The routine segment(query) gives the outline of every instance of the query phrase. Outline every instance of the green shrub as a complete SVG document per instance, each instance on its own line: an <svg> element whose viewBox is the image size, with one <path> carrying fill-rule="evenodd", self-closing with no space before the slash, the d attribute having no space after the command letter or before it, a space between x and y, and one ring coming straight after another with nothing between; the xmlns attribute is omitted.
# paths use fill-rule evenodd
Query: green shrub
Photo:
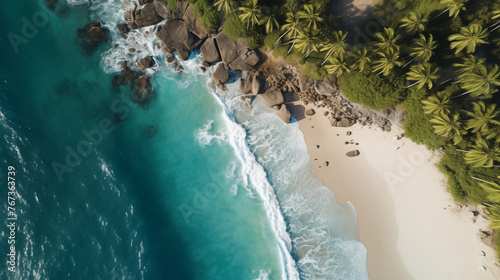
<svg viewBox="0 0 500 280"><path fill-rule="evenodd" d="M178 1L174 0L166 0L167 3L171 10L175 10L177 7L176 2Z"/></svg>
<svg viewBox="0 0 500 280"><path fill-rule="evenodd" d="M397 105L403 101L407 93L407 89L405 87L405 81L402 75L392 74L386 77L379 75L375 75L371 73L361 73L352 71L354 72L343 74L338 81L338 85L340 89L350 101L362 104L370 108L378 110L393 107Z"/></svg>
<svg viewBox="0 0 500 280"><path fill-rule="evenodd" d="M408 119L405 121L404 126L405 136L407 137L417 144L424 143L427 147L429 149L433 150L446 145L446 139L435 134L432 126L429 121L430 117L423 112L421 100L425 97L425 90L421 90L411 90L407 98L403 103L403 106L408 115Z"/></svg>
<svg viewBox="0 0 500 280"><path fill-rule="evenodd" d="M218 13L216 9L213 4L213 0L198 0L194 5L194 10L196 14L200 17L203 24L207 29L207 31L212 32L216 32L219 26L220 22L220 18Z"/></svg>
<svg viewBox="0 0 500 280"><path fill-rule="evenodd" d="M272 48L275 43L281 35L283 33L279 30L276 30L266 35L263 42L264 42L264 46L271 48Z"/></svg>
<svg viewBox="0 0 500 280"><path fill-rule="evenodd" d="M440 170L447 176L448 182L449 190L454 199L461 202L480 203L486 200L486 192L478 185L478 181L471 178L473 176L478 176L476 172L481 169L471 169L469 165L466 164L463 158L463 152L458 151L452 146L448 146L445 150L444 154L438 165Z"/></svg>
<svg viewBox="0 0 500 280"><path fill-rule="evenodd" d="M247 37L247 42L250 48L252 49L256 49L260 47L261 45L260 37L256 36L249 36L251 37Z"/></svg>
<svg viewBox="0 0 500 280"><path fill-rule="evenodd" d="M241 21L236 13L231 13L226 19L225 24L224 22L223 28L224 32L230 37L234 39L243 38L249 37L249 33L244 23L242 22Z"/></svg>
<svg viewBox="0 0 500 280"><path fill-rule="evenodd" d="M327 75L325 69L317 64L306 61L304 65L302 65L299 69L301 74L307 78L311 78L315 80L323 80Z"/></svg>

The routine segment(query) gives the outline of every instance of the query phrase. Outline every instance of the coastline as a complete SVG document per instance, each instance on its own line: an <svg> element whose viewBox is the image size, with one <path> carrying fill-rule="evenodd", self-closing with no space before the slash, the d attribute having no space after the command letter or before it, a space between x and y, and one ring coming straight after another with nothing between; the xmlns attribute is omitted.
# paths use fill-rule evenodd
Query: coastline
<svg viewBox="0 0 500 280"><path fill-rule="evenodd" d="M367 263L370 279L497 279L500 275L495 250L482 242L478 236L479 230L488 230L489 221L484 218L481 212L476 218L471 211L477 210L455 203L446 189L445 176L438 169L436 165L440 157L439 153L430 151L406 138L396 139L402 130L394 126L392 132L384 132L379 129L368 126L363 127L357 124L349 128L331 127L328 119L323 116L324 110L310 104L306 106L296 101L293 108L315 109L316 113L312 116L297 118L308 148L312 167L316 175L335 195L339 203L351 202L357 211L360 239L367 250ZM359 149L361 155L351 158L347 157L346 152ZM292 116L297 117L300 111L292 110ZM344 145L352 140L354 144ZM349 130L352 134L347 136Z"/></svg>
<svg viewBox="0 0 500 280"><path fill-rule="evenodd" d="M309 149L312 167L315 173L335 195L339 203L352 202L358 214L358 220L361 241L368 250L368 269L371 279L417 279L433 277L443 279L496 279L499 275L495 251L481 242L479 238L473 238L482 230L488 230L488 221L481 215L474 217L471 209L457 205L446 190L445 177L435 166L440 156L404 138L393 143L392 139L404 132L396 127L390 132L378 131L372 124L362 127L357 124L346 128L332 127L329 119L323 116L324 110L316 106L308 105L303 110L314 108L316 115L308 117L297 117L299 125ZM216 65L218 74L215 82L221 89L228 78L228 66L222 64ZM411 166L402 162L409 162L414 155L422 156L422 160ZM349 158L344 154L352 150L359 150L361 154L357 157ZM294 101L294 108L288 108L294 117L294 111L299 108ZM262 94L262 84L259 89L250 95ZM387 180L388 176L396 181L392 186ZM352 144L344 145L352 140L360 145ZM346 131L351 131L353 135L347 136ZM281 62L279 66L285 66L289 64ZM353 108L353 114L360 112ZM174 51L167 48L169 53ZM344 119L351 119L350 115ZM327 167L325 161L330 162ZM394 170L403 170L398 173Z"/></svg>

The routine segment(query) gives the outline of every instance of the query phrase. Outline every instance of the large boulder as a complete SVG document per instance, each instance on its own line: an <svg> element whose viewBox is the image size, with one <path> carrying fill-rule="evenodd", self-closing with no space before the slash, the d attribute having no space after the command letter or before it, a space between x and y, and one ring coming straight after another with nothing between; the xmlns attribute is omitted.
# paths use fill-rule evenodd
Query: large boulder
<svg viewBox="0 0 500 280"><path fill-rule="evenodd" d="M240 82L240 88L243 93L246 94L256 95L260 93L263 88L265 84L265 78L262 73L263 72L258 71L260 72L252 72L248 73L248 75L246 79L241 79Z"/></svg>
<svg viewBox="0 0 500 280"><path fill-rule="evenodd" d="M154 4L152 3L147 3L142 9L133 11L131 15L131 21L129 25L130 29L137 29L143 27L154 25L162 21L163 19L157 12Z"/></svg>
<svg viewBox="0 0 500 280"><path fill-rule="evenodd" d="M270 88L264 93L259 95L262 100L270 107L273 107L277 105L280 105L284 103L284 99L282 93L274 88Z"/></svg>
<svg viewBox="0 0 500 280"><path fill-rule="evenodd" d="M153 2L153 0L139 0L139 4L142 5L143 5Z"/></svg>
<svg viewBox="0 0 500 280"><path fill-rule="evenodd" d="M219 50L220 55L225 64L228 65L233 61L239 56L237 52L237 42L229 37L228 35L223 32L222 32L217 35L215 39L216 39Z"/></svg>
<svg viewBox="0 0 500 280"><path fill-rule="evenodd" d="M342 118L337 124L338 127L349 127L355 124L356 121L354 119L350 118Z"/></svg>
<svg viewBox="0 0 500 280"><path fill-rule="evenodd" d="M314 88L317 93L321 95L328 96L333 96L331 95L338 91L337 87L332 83L326 80L322 80L324 81L315 81L314 84Z"/></svg>
<svg viewBox="0 0 500 280"><path fill-rule="evenodd" d="M207 62L208 63L215 63L221 61L221 58L215 39L211 37L211 38L206 39L202 46L201 47L201 52L203 57L203 61Z"/></svg>
<svg viewBox="0 0 500 280"><path fill-rule="evenodd" d="M276 115L284 122L288 124L289 123L291 118L291 114L286 105L287 104L283 104L278 112L276 112Z"/></svg>
<svg viewBox="0 0 500 280"><path fill-rule="evenodd" d="M219 50L219 52L224 63L230 67L230 69L237 71L249 71L255 68L260 61L260 55L256 51L249 49L246 39L241 39L235 40L231 39L228 35L222 32L216 36L216 40Z"/></svg>
<svg viewBox="0 0 500 280"><path fill-rule="evenodd" d="M200 17L197 16L194 10L194 5L190 5L188 4L186 8L182 17L182 20L184 20L188 26L189 30L198 37L202 39L202 40L208 37L208 33L205 27L201 21Z"/></svg>
<svg viewBox="0 0 500 280"><path fill-rule="evenodd" d="M154 0L153 4L155 8L156 13L161 17L166 20L171 20L173 17L173 13L168 5L166 1L162 0Z"/></svg>
<svg viewBox="0 0 500 280"><path fill-rule="evenodd" d="M223 63L220 63L217 67L213 75L213 79L215 83L218 87L223 88L223 85L228 81L229 77L229 71L224 67Z"/></svg>
<svg viewBox="0 0 500 280"><path fill-rule="evenodd" d="M139 62L138 64L140 68L145 69L150 68L155 66L155 61L152 56L147 56L149 57L142 58Z"/></svg>
<svg viewBox="0 0 500 280"><path fill-rule="evenodd" d="M180 20L173 20L165 22L165 25L160 28L156 35L163 43L165 48L168 52L171 52L176 49L183 60L187 60L189 55L190 51L198 47L203 41L195 35L189 31L187 25L184 21Z"/></svg>

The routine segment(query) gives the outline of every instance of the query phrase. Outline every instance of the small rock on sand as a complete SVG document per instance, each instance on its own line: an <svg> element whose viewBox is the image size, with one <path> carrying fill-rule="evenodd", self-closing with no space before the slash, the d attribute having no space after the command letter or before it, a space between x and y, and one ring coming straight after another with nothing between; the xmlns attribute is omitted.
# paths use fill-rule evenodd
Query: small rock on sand
<svg viewBox="0 0 500 280"><path fill-rule="evenodd" d="M357 150L352 150L354 151L350 151L347 153L345 154L349 157L354 157L359 156L360 152Z"/></svg>

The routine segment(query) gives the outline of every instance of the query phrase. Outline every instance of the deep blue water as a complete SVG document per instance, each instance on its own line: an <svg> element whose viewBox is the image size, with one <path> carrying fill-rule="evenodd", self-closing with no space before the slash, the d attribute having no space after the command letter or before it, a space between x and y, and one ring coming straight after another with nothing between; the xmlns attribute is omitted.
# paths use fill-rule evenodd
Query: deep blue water
<svg viewBox="0 0 500 280"><path fill-rule="evenodd" d="M55 13L47 10L42 0L4 2L0 11L0 124L0 198L3 216L7 225L7 166L15 166L17 228L15 238L17 265L14 274L5 266L0 269L0 279L299 279L331 279L366 279L366 252L358 241L354 209L349 205L337 205L332 193L317 180L311 170L305 144L296 124L284 125L271 110L258 102L249 111L237 95L237 82L229 86L229 91L216 93L208 78L198 71L199 55L193 54L191 59L183 64L185 71L178 74L165 63L163 54L155 48L155 38L136 31L126 41L120 37L115 28L128 4L118 0L98 1L67 4L62 1ZM129 86L113 87L110 78L118 72L121 60L137 60L148 54L154 55L160 66L150 75L156 96L148 105L139 106L131 101ZM91 54L82 50L76 30L96 19L102 20L112 31L110 41ZM3 227L0 241L3 257L9 251L7 227ZM131 47L138 49L133 54L127 50Z"/></svg>

